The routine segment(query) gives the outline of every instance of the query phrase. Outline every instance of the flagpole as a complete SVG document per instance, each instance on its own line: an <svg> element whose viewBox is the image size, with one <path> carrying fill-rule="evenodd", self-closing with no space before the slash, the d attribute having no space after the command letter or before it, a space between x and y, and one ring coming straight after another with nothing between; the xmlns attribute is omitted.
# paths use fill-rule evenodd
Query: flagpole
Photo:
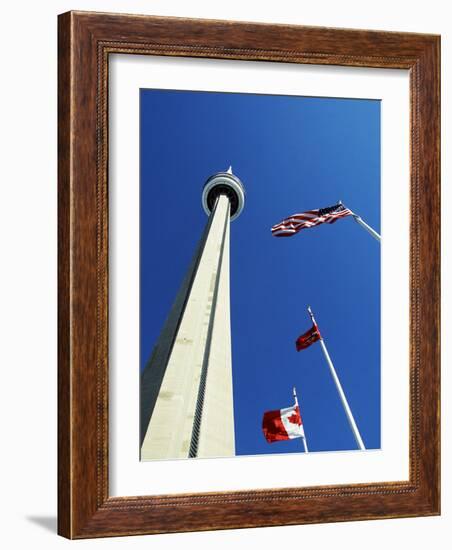
<svg viewBox="0 0 452 550"><path fill-rule="evenodd" d="M295 406L299 407L297 395L295 385L293 388L293 394L295 402ZM305 435L302 437L304 448L305 453L309 453ZM301 418L301 413L300 416ZM304 432L304 427L303 430Z"/></svg>
<svg viewBox="0 0 452 550"><path fill-rule="evenodd" d="M352 431L359 449L362 450L366 450L357 426L338 377L331 359L322 336L320 336L320 344L334 381ZM314 316L309 305L308 310L309 314L313 323L317 326Z"/></svg>
<svg viewBox="0 0 452 550"><path fill-rule="evenodd" d="M370 233L377 241L381 242L381 236L371 227L359 216L355 214L352 214L353 217L355 221Z"/></svg>
<svg viewBox="0 0 452 550"><path fill-rule="evenodd" d="M368 232L378 241L381 242L381 236L361 218L361 217L350 210L355 221L360 225ZM345 207L340 199L337 204L341 204Z"/></svg>

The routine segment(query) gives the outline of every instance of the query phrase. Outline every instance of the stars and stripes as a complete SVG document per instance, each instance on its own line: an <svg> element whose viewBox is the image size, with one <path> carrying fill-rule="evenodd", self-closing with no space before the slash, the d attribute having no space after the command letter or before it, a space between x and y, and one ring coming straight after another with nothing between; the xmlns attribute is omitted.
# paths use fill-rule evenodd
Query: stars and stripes
<svg viewBox="0 0 452 550"><path fill-rule="evenodd" d="M286 237L291 236L299 232L301 229L313 227L320 224L325 223L331 224L344 217L354 215L354 214L340 202L332 206L320 209L311 210L306 212L292 215L272 227L272 235L276 237Z"/></svg>

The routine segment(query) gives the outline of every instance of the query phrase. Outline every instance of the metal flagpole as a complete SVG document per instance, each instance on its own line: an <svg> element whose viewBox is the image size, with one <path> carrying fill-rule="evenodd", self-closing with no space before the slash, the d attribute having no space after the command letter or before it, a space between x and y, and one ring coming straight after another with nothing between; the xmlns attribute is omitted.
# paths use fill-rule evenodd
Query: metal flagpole
<svg viewBox="0 0 452 550"><path fill-rule="evenodd" d="M293 388L293 394L295 402L295 406L299 407L296 390L295 385ZM305 453L309 453L308 449L305 435L303 436L302 436L304 448ZM303 428L303 433L304 431L304 426ZM300 416L301 418L301 413Z"/></svg>
<svg viewBox="0 0 452 550"><path fill-rule="evenodd" d="M356 222L359 224L369 232L377 241L381 242L381 236L371 227L366 223L363 221L361 217L355 214L352 215Z"/></svg>
<svg viewBox="0 0 452 550"><path fill-rule="evenodd" d="M320 342L324 355L329 367L334 381L344 408L348 420L357 444L360 450L366 450L357 426L354 419L338 377L322 336L320 336ZM314 316L309 305L308 309L312 322L317 326Z"/></svg>
<svg viewBox="0 0 452 550"><path fill-rule="evenodd" d="M377 241L381 242L381 236L371 227L358 215L354 213L351 211L352 212L352 216L356 222L369 232ZM341 204L344 206L342 202L343 201L339 201L339 204Z"/></svg>

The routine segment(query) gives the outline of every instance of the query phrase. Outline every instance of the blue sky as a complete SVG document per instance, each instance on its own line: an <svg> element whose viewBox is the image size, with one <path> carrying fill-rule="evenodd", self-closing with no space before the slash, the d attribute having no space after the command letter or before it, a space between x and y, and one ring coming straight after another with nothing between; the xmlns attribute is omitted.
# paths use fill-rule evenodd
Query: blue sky
<svg viewBox="0 0 452 550"><path fill-rule="evenodd" d="M306 307L311 305L367 449L380 447L380 245L351 218L312 228L286 239L271 237L271 226L292 213L329 206L340 200L363 218L380 233L380 102L376 100L322 98L160 90L141 90L140 105L141 180L140 361L144 368L208 219L201 206L201 188L208 177L231 166L246 188L246 206L240 217L231 224L231 318L236 451L237 455L296 452L302 451L301 439L267 444L261 429L263 411L287 407L293 403L292 386L297 388L305 431L310 451L331 451L357 448L319 343L297 353L294 340L311 326Z"/></svg>

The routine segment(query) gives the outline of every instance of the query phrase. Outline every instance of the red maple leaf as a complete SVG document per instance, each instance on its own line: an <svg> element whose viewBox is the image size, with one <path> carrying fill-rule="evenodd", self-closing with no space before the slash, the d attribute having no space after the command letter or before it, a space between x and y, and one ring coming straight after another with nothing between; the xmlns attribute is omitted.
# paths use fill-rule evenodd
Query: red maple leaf
<svg viewBox="0 0 452 550"><path fill-rule="evenodd" d="M288 421L291 423L298 424L296 425L301 425L301 420L300 415L294 412L291 416L288 417Z"/></svg>

